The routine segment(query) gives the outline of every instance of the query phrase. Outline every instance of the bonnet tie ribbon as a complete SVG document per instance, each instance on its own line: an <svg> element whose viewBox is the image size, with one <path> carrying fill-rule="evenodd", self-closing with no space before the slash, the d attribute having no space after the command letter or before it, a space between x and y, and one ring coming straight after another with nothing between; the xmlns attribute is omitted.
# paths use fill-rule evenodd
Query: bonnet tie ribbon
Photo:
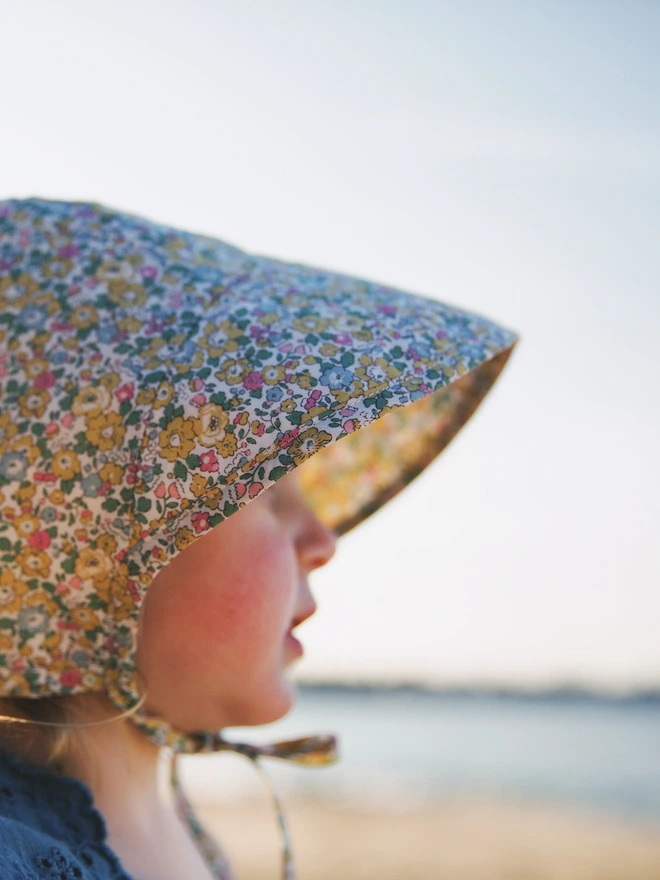
<svg viewBox="0 0 660 880"><path fill-rule="evenodd" d="M338 759L336 735L313 735L261 745L250 744L225 740L220 733L203 733L189 735L190 748L185 751L192 754L226 751L232 751L243 755L250 759L260 774L268 790L275 810L282 843L282 880L294 880L295 874L290 837L282 806L271 782L258 760L263 757L277 758L308 766L323 766L334 762ZM173 751L170 768L170 778L180 816L186 821L207 863L218 880L232 880L231 870L226 858L213 838L205 831L181 787L177 765L178 753Z"/></svg>

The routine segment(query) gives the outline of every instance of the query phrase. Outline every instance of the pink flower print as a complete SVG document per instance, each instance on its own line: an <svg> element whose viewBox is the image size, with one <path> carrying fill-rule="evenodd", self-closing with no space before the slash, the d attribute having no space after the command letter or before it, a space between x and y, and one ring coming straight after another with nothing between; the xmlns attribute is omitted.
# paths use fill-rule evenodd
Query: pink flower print
<svg viewBox="0 0 660 880"><path fill-rule="evenodd" d="M297 427L290 431L285 433L280 441L280 448L288 448L293 442L301 430Z"/></svg>
<svg viewBox="0 0 660 880"><path fill-rule="evenodd" d="M122 403L132 398L134 393L134 383L130 382L131 383L126 383L116 390L115 395L118 401Z"/></svg>
<svg viewBox="0 0 660 880"><path fill-rule="evenodd" d="M34 475L34 479L41 482L52 483L57 481L58 479L57 475L49 473L41 472L36 471Z"/></svg>
<svg viewBox="0 0 660 880"><path fill-rule="evenodd" d="M79 247L73 244L68 245L63 247L58 250L57 253L58 258L63 259L68 259L75 256L79 253Z"/></svg>
<svg viewBox="0 0 660 880"><path fill-rule="evenodd" d="M3 353L0 357L0 377L5 377L7 372L6 367L6 362L8 355Z"/></svg>
<svg viewBox="0 0 660 880"><path fill-rule="evenodd" d="M196 394L191 398L191 402L195 405L199 407L203 406L206 402L206 396L203 394Z"/></svg>
<svg viewBox="0 0 660 880"><path fill-rule="evenodd" d="M343 333L341 334L336 334L334 337L334 342L340 345L347 345L351 344L352 340L351 334Z"/></svg>
<svg viewBox="0 0 660 880"><path fill-rule="evenodd" d="M259 482L252 484L249 488L248 493L250 498L254 498L261 492L263 488L263 484Z"/></svg>
<svg viewBox="0 0 660 880"><path fill-rule="evenodd" d="M157 277L158 271L156 267L152 266L142 266L139 271L143 278L153 278Z"/></svg>
<svg viewBox="0 0 660 880"><path fill-rule="evenodd" d="M249 390L256 390L262 387L263 383L263 378L260 372L256 371L252 371L244 378L243 383L244 387Z"/></svg>
<svg viewBox="0 0 660 880"><path fill-rule="evenodd" d="M60 427L54 422L50 422L46 427L45 432L47 436L51 436L58 433Z"/></svg>
<svg viewBox="0 0 660 880"><path fill-rule="evenodd" d="M51 371L45 371L37 376L34 381L35 387L42 389L46 389L51 388L54 384L56 379L55 374Z"/></svg>
<svg viewBox="0 0 660 880"><path fill-rule="evenodd" d="M238 499L242 498L246 491L246 484L241 482L240 482L235 485L236 497Z"/></svg>
<svg viewBox="0 0 660 880"><path fill-rule="evenodd" d="M134 580L129 579L127 582L127 589L129 594L133 600L134 604L138 604L140 600L140 596L139 591Z"/></svg>
<svg viewBox="0 0 660 880"><path fill-rule="evenodd" d="M200 455L201 467L201 471L206 472L216 472L219 468L219 461L214 449L210 449Z"/></svg>
<svg viewBox="0 0 660 880"><path fill-rule="evenodd" d="M343 429L348 433L353 433L356 429L358 427L357 423L355 419L350 419L343 423Z"/></svg>
<svg viewBox="0 0 660 880"><path fill-rule="evenodd" d="M191 382L191 390L198 392L202 390L204 386L203 380L199 378L194 378Z"/></svg>
<svg viewBox="0 0 660 880"><path fill-rule="evenodd" d="M46 530L37 530L28 537L28 545L39 550L45 550L50 546L51 540L50 536Z"/></svg>
<svg viewBox="0 0 660 880"><path fill-rule="evenodd" d="M205 531L209 529L210 525L208 521L209 512L197 512L192 515L191 522L194 529L197 534Z"/></svg>
<svg viewBox="0 0 660 880"><path fill-rule="evenodd" d="M321 391L315 389L310 395L307 399L304 405L306 410L309 410L316 405L317 400L321 397Z"/></svg>
<svg viewBox="0 0 660 880"><path fill-rule="evenodd" d="M77 590L81 588L82 582L81 578L77 576L73 576L69 581L69 585L72 589Z"/></svg>
<svg viewBox="0 0 660 880"><path fill-rule="evenodd" d="M394 316L396 313L396 307L392 305L382 304L378 307L378 311L389 316Z"/></svg>
<svg viewBox="0 0 660 880"><path fill-rule="evenodd" d="M61 419L61 423L66 429L70 428L74 421L76 417L70 412L64 415Z"/></svg>
<svg viewBox="0 0 660 880"><path fill-rule="evenodd" d="M61 673L60 680L61 684L66 687L74 687L79 684L82 678L82 673L78 670L69 670Z"/></svg>

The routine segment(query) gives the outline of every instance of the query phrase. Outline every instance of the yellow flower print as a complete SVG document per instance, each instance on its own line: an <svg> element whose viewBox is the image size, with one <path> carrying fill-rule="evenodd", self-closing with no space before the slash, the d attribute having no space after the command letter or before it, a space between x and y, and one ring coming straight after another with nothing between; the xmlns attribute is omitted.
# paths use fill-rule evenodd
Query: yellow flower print
<svg viewBox="0 0 660 880"><path fill-rule="evenodd" d="M329 319L320 317L315 315L308 315L294 320L292 324L294 328L300 332L307 333L321 333L328 329L330 323Z"/></svg>
<svg viewBox="0 0 660 880"><path fill-rule="evenodd" d="M155 389L151 388L144 388L139 391L137 395L136 400L137 404L143 406L152 404L156 397L156 393Z"/></svg>
<svg viewBox="0 0 660 880"><path fill-rule="evenodd" d="M42 608L50 615L54 614L57 610L56 604L53 600L51 594L41 589L28 591L24 598L23 603L23 608Z"/></svg>
<svg viewBox="0 0 660 880"><path fill-rule="evenodd" d="M250 372L251 366L247 359L243 358L241 359L230 359L224 362L222 368L215 373L215 376L229 385L235 385L241 383L247 374Z"/></svg>
<svg viewBox="0 0 660 880"><path fill-rule="evenodd" d="M119 329L129 334L135 334L140 331L144 323L130 314L129 316L117 322Z"/></svg>
<svg viewBox="0 0 660 880"><path fill-rule="evenodd" d="M124 474L124 470L120 465L110 462L102 466L99 471L99 475L104 482L108 482L114 485L118 485L122 479Z"/></svg>
<svg viewBox="0 0 660 880"><path fill-rule="evenodd" d="M27 457L29 464L31 464L40 457L41 453L29 434L25 434L19 436L12 440L11 445L11 449L12 451L21 453Z"/></svg>
<svg viewBox="0 0 660 880"><path fill-rule="evenodd" d="M285 369L283 365L271 365L263 368L262 373L264 383L268 385L275 385L284 380L285 376Z"/></svg>
<svg viewBox="0 0 660 880"><path fill-rule="evenodd" d="M396 378L400 375L401 371L387 362L386 358L380 357L374 358L365 354L359 358L360 367L355 370L355 376L365 383L369 395L379 388L386 384L391 380Z"/></svg>
<svg viewBox="0 0 660 880"><path fill-rule="evenodd" d="M259 322L266 326L269 326L275 323L279 320L279 315L275 312L271 312L264 314L259 317Z"/></svg>
<svg viewBox="0 0 660 880"><path fill-rule="evenodd" d="M222 441L216 444L216 449L219 455L224 458L229 458L236 452L237 446L237 441L234 434L227 433Z"/></svg>
<svg viewBox="0 0 660 880"><path fill-rule="evenodd" d="M358 379L354 379L349 390L335 389L331 389L330 393L336 399L339 404L344 404L353 398L364 396L364 386Z"/></svg>
<svg viewBox="0 0 660 880"><path fill-rule="evenodd" d="M38 576L43 578L47 578L50 572L51 560L48 554L42 551L32 548L25 548L17 554L16 559L26 577Z"/></svg>
<svg viewBox="0 0 660 880"><path fill-rule="evenodd" d="M29 380L34 380L49 367L48 361L40 357L36 357L27 361L24 366L25 373Z"/></svg>
<svg viewBox="0 0 660 880"><path fill-rule="evenodd" d="M29 274L24 273L14 280L8 274L0 279L0 310L11 307L20 309L27 305L33 295L38 289L38 285Z"/></svg>
<svg viewBox="0 0 660 880"><path fill-rule="evenodd" d="M0 614L10 614L18 612L22 606L22 597L29 589L27 584L15 578L13 574L10 570L4 570L0 575Z"/></svg>
<svg viewBox="0 0 660 880"><path fill-rule="evenodd" d="M286 412L284 413L289 413L293 412L296 408L296 401L292 398L288 398L287 400L283 401L280 407L281 411Z"/></svg>
<svg viewBox="0 0 660 880"><path fill-rule="evenodd" d="M311 374L307 373L301 373L295 375L295 379L300 388L305 389L309 389L313 387Z"/></svg>
<svg viewBox="0 0 660 880"><path fill-rule="evenodd" d="M73 263L72 259L60 259L55 256L52 259L41 264L40 268L46 278L53 279L61 279L66 278L68 274L72 271Z"/></svg>
<svg viewBox="0 0 660 880"><path fill-rule="evenodd" d="M107 552L99 546L95 548L87 547L81 549L75 562L75 574L82 579L102 580L108 576L112 570L113 566L113 562Z"/></svg>
<svg viewBox="0 0 660 880"><path fill-rule="evenodd" d="M204 330L206 336L201 338L198 344L207 350L210 357L218 357L227 352L235 352L240 347L236 340L244 333L241 329L232 325L230 321L227 320L219 324L210 322L205 325Z"/></svg>
<svg viewBox="0 0 660 880"><path fill-rule="evenodd" d="M47 406L51 399L50 393L44 389L32 388L26 393L20 396L18 400L21 415L28 418L32 417L41 418L45 411Z"/></svg>
<svg viewBox="0 0 660 880"><path fill-rule="evenodd" d="M92 630L100 626L100 620L93 610L84 606L79 606L79 607L72 609L70 614L73 621L85 631Z"/></svg>
<svg viewBox="0 0 660 880"><path fill-rule="evenodd" d="M122 418L118 413L112 412L87 419L85 436L89 442L98 447L99 450L106 451L122 445L126 430Z"/></svg>
<svg viewBox="0 0 660 880"><path fill-rule="evenodd" d="M155 398L153 404L153 409L158 409L166 407L172 399L174 394L174 387L169 381L161 381L155 393Z"/></svg>
<svg viewBox="0 0 660 880"><path fill-rule="evenodd" d="M178 550L182 550L194 541L195 536L191 529L187 527L183 527L176 532L175 539L175 543Z"/></svg>
<svg viewBox="0 0 660 880"><path fill-rule="evenodd" d="M331 343L327 342L320 347L319 352L323 357L334 357L339 350L339 347Z"/></svg>
<svg viewBox="0 0 660 880"><path fill-rule="evenodd" d="M103 385L97 386L87 386L80 390L72 402L71 411L77 416L97 416L109 407L111 400L110 391Z"/></svg>
<svg viewBox="0 0 660 880"><path fill-rule="evenodd" d="M97 538L96 544L97 548L101 550L110 557L117 550L117 542L113 535L104 534Z"/></svg>
<svg viewBox="0 0 660 880"><path fill-rule="evenodd" d="M66 497L63 492L59 489L53 489L48 493L48 498L51 503L56 505L60 505L64 503Z"/></svg>
<svg viewBox="0 0 660 880"><path fill-rule="evenodd" d="M0 635L0 651L9 651L13 646L13 640L9 636L5 635Z"/></svg>
<svg viewBox="0 0 660 880"><path fill-rule="evenodd" d="M98 311L90 304L83 303L76 307L71 313L70 320L73 325L80 329L86 329L99 323Z"/></svg>
<svg viewBox="0 0 660 880"><path fill-rule="evenodd" d="M160 431L159 443L161 455L171 462L188 457L195 444L195 428L193 419L178 417L172 419L165 429Z"/></svg>
<svg viewBox="0 0 660 880"><path fill-rule="evenodd" d="M109 291L108 298L120 307L142 306L146 302L148 294L144 287L138 284L131 284L121 281L109 282Z"/></svg>
<svg viewBox="0 0 660 880"><path fill-rule="evenodd" d="M10 412L0 413L0 454L3 454L6 450L10 440L18 434L18 427L12 422Z"/></svg>
<svg viewBox="0 0 660 880"><path fill-rule="evenodd" d="M229 423L229 417L223 408L216 404L212 403L206 403L199 409L198 416L194 421L194 426L196 435L199 442L206 447L214 447L219 442L223 440L225 433L225 429Z"/></svg>
<svg viewBox="0 0 660 880"><path fill-rule="evenodd" d="M34 483L30 483L17 489L12 495L12 498L20 504L24 504L29 503L36 493L36 487Z"/></svg>
<svg viewBox="0 0 660 880"><path fill-rule="evenodd" d="M21 538L28 539L33 533L39 529L40 522L38 518L29 514L22 514L14 519L14 527L17 533Z"/></svg>
<svg viewBox="0 0 660 880"><path fill-rule="evenodd" d="M60 632L53 632L43 637L42 645L49 650L57 649L61 643L61 639L62 637Z"/></svg>
<svg viewBox="0 0 660 880"><path fill-rule="evenodd" d="M301 309L309 306L309 298L300 293L290 293L282 298L282 303L296 309Z"/></svg>
<svg viewBox="0 0 660 880"><path fill-rule="evenodd" d="M51 463L52 472L58 477L64 480L70 480L80 473L81 469L79 458L75 452L64 449L54 453Z"/></svg>
<svg viewBox="0 0 660 880"><path fill-rule="evenodd" d="M87 691L97 690L101 690L103 682L100 676L92 672L87 671L82 673L81 684Z"/></svg>
<svg viewBox="0 0 660 880"><path fill-rule="evenodd" d="M324 431L320 431L316 428L309 428L298 435L288 449L289 454L297 465L301 464L317 451L331 442L332 436L328 433Z"/></svg>
<svg viewBox="0 0 660 880"><path fill-rule="evenodd" d="M208 478L204 477L197 472L193 477L190 487L193 494L197 497L201 497L205 493L208 482Z"/></svg>
<svg viewBox="0 0 660 880"><path fill-rule="evenodd" d="M9 677L3 681L3 694L11 697L22 696L31 696L31 686L22 672Z"/></svg>
<svg viewBox="0 0 660 880"><path fill-rule="evenodd" d="M100 380L101 385L105 387L108 391L112 392L120 383L121 379L119 375L116 371L112 371L103 375Z"/></svg>

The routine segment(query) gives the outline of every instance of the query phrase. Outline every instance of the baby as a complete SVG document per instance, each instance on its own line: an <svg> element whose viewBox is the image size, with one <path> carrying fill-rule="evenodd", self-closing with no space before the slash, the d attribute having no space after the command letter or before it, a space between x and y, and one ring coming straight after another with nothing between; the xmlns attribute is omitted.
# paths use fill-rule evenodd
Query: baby
<svg viewBox="0 0 660 880"><path fill-rule="evenodd" d="M203 831L183 795L175 771L177 754L232 748L257 761L261 753L317 764L332 759L332 741L314 737L262 747L231 743L222 733L230 727L266 724L287 714L295 698L288 671L303 649L292 631L317 610L307 581L311 572L332 559L338 539L398 493L445 448L494 384L518 339L514 333L456 307L363 280L244 253L219 240L176 230L97 205L29 199L0 203L0 706L4 723L0 725L0 876L12 880L25 876L170 880L233 876L218 845ZM160 749L171 749L176 806L162 800L157 787ZM284 876L294 876L285 832Z"/></svg>

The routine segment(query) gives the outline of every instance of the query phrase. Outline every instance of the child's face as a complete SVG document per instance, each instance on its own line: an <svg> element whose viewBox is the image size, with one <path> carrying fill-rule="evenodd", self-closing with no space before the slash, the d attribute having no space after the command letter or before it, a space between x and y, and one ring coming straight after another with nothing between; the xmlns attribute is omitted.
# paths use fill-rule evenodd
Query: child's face
<svg viewBox="0 0 660 880"><path fill-rule="evenodd" d="M310 571L325 564L335 554L336 538L315 516L304 500L298 484L298 476L294 470L229 518L183 550L159 572L148 589L142 612L137 654L138 667L146 678L148 694L145 708L158 713L184 732L268 723L282 717L293 705L293 686L284 673L303 651L289 631L314 613L316 606L307 581Z"/></svg>

